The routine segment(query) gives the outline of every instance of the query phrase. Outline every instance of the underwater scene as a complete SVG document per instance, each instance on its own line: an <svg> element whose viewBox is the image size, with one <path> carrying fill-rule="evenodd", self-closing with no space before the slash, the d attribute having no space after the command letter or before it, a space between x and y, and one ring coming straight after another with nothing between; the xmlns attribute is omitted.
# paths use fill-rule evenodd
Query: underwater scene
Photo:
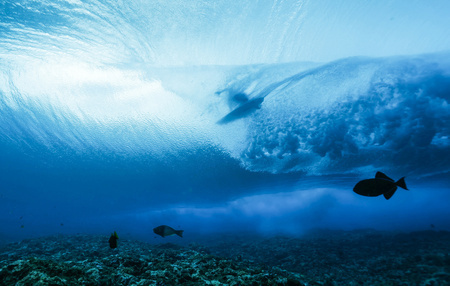
<svg viewBox="0 0 450 286"><path fill-rule="evenodd" d="M399 285L450 286L450 19L450 0L345 0L252 0L248 1L156 0L5 0L0 2L0 285Z"/></svg>

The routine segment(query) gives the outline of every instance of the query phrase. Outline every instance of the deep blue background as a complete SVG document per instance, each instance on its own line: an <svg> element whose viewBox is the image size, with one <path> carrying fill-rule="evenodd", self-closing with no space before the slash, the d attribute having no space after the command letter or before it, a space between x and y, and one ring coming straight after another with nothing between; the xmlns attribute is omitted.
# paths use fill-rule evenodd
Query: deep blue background
<svg viewBox="0 0 450 286"><path fill-rule="evenodd" d="M450 3L446 1L347 1L343 4L324 1L251 1L247 3L230 3L226 1L130 1L115 4L104 1L8 1L0 4L0 237L5 240L59 233L109 233L115 230L122 236L153 240L152 228L163 223L185 229L185 235L224 231L254 231L271 234L300 234L311 228L413 230L430 228L450 230L449 190L450 150L450 38L448 34ZM410 192L400 189L391 200L358 196L351 190L359 180L372 177L379 170L396 180L405 175ZM217 123L230 112L241 107L246 110L225 124ZM255 100L262 105L245 108L245 101Z"/></svg>

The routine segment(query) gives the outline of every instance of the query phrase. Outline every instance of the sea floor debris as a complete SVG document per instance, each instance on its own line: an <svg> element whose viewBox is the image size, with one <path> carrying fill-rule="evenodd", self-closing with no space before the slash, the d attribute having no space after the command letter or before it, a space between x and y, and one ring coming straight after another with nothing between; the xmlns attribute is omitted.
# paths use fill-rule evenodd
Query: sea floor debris
<svg viewBox="0 0 450 286"><path fill-rule="evenodd" d="M450 232L440 231L429 231L406 233L396 233L367 230L355 231L316 231L302 237L276 237L221 235L203 237L196 242L183 245L169 243L157 244L122 239L117 249L111 249L108 245L108 236L88 235L59 235L25 240L0 247L0 285L306 285L422 285L426 286L443 285L450 285Z"/></svg>

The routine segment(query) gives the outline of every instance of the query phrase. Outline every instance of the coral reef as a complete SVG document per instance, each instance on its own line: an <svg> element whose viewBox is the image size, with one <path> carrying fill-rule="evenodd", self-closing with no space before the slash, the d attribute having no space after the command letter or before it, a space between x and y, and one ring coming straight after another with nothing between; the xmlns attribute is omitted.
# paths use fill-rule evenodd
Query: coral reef
<svg viewBox="0 0 450 286"><path fill-rule="evenodd" d="M316 231L302 237L269 237L225 234L205 236L190 242L184 240L185 245L168 243L162 244L154 244L130 240L121 240L117 249L109 249L108 236L84 235L61 235L31 239L5 245L0 248L0 285L231 285L327 285L421 285L425 286L450 285L450 233L430 231L407 233L394 233L366 230L354 231Z"/></svg>
<svg viewBox="0 0 450 286"><path fill-rule="evenodd" d="M275 268L270 271L244 261L239 262L215 256L172 244L153 245L137 241L122 241L117 249L110 249L107 242L107 237L83 235L73 236L55 236L23 241L19 243L9 244L0 251L0 285L7 285L303 285L300 281L301 275Z"/></svg>
<svg viewBox="0 0 450 286"><path fill-rule="evenodd" d="M301 273L305 284L310 285L430 285L450 285L450 232L442 231L421 231L408 233L396 232L387 232L371 230L341 231L317 230L300 238L286 237L252 238L244 237L224 240L214 239L201 243L208 246L210 253L223 257L239 257L260 263L269 267L278 267L296 273Z"/></svg>

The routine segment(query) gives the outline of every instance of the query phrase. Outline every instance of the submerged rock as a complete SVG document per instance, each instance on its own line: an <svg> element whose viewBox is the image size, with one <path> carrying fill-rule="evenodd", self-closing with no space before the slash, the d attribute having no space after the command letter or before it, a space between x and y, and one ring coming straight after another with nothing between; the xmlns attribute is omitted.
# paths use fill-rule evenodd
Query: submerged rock
<svg viewBox="0 0 450 286"><path fill-rule="evenodd" d="M43 238L15 244L8 245L0 251L0 285L182 285L286 285L287 281L297 281L302 277L298 274L285 271L270 275L257 265L253 265L203 253L180 246L175 246L171 244L161 245L153 245L135 241L123 241L120 248L112 250L104 246L104 237L78 236L63 236ZM78 243L68 251L62 252L60 245L64 245L75 239ZM17 261L15 257L24 257Z"/></svg>
<svg viewBox="0 0 450 286"><path fill-rule="evenodd" d="M369 230L335 231L315 232L300 238L286 237L250 237L240 236L229 237L222 235L193 243L186 246L168 243L155 245L137 241L123 240L117 249L110 249L104 237L87 235L55 236L23 241L19 243L13 243L0 248L0 285L181 285L290 285L294 286L303 285L331 286L348 285L450 285L450 232L440 232L389 233Z"/></svg>

